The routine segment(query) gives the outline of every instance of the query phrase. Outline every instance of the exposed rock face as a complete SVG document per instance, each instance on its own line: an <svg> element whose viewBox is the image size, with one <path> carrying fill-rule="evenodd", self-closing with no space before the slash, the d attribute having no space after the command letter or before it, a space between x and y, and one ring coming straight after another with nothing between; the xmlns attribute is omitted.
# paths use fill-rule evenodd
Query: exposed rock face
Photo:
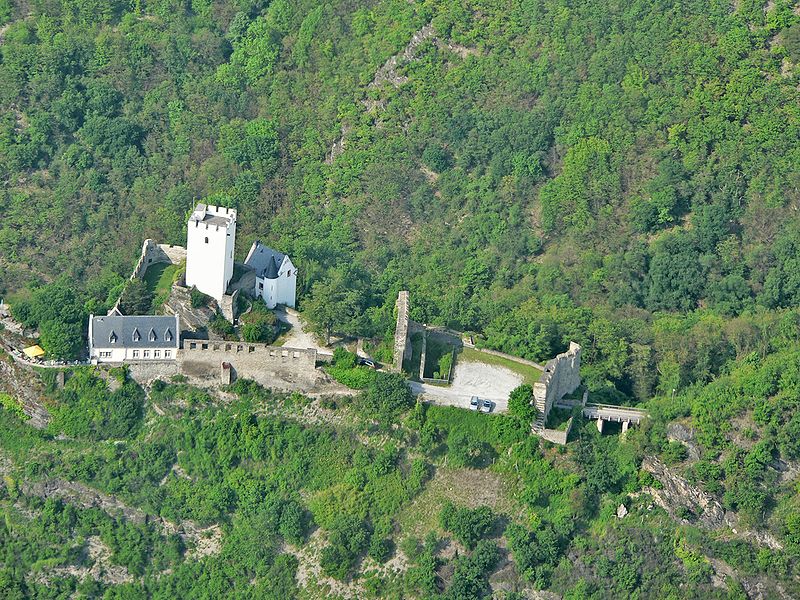
<svg viewBox="0 0 800 600"><path fill-rule="evenodd" d="M194 308L191 306L190 289L177 285L173 285L169 298L165 305L165 311L169 314L177 314L180 319L181 329L195 332L206 329L210 320L215 314L211 308L207 307Z"/></svg>
<svg viewBox="0 0 800 600"><path fill-rule="evenodd" d="M32 368L15 362L8 355L0 355L0 392L7 393L21 402L24 413L30 417L29 424L39 429L46 427L50 420L50 415L44 404L44 390L40 380Z"/></svg>
<svg viewBox="0 0 800 600"><path fill-rule="evenodd" d="M670 441L679 441L687 447L689 460L694 461L700 458L699 448L696 443L696 439L693 430L680 423L670 423L667 427L667 436Z"/></svg>
<svg viewBox="0 0 800 600"><path fill-rule="evenodd" d="M735 513L726 511L720 503L710 495L692 485L656 458L647 456L642 463L642 468L652 474L662 485L663 489L648 489L647 492L653 497L655 502L670 514L673 518L680 519L676 514L676 508L685 507L698 516L698 524L705 529L713 530L728 528L736 535L772 549L782 549L783 545L769 532L746 529Z"/></svg>
<svg viewBox="0 0 800 600"><path fill-rule="evenodd" d="M140 509L129 506L117 498L94 489L82 483L52 479L35 482L18 482L19 489L27 495L38 496L42 498L58 498L84 508L99 508L113 516L121 516L134 523L140 524L150 522L155 523L165 534L177 534L186 542L194 546L194 550L189 556L201 556L218 553L222 534L220 527L214 525L203 528L191 521L183 521L176 524L157 516L149 515ZM5 485L1 479L0 485ZM3 467L0 471L7 470Z"/></svg>

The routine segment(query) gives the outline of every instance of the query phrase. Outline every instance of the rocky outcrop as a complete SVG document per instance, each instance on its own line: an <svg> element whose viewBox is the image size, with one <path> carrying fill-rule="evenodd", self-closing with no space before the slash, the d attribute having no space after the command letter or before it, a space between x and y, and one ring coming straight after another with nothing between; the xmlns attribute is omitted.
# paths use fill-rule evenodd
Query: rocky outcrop
<svg viewBox="0 0 800 600"><path fill-rule="evenodd" d="M36 482L17 482L18 489L27 495L45 498L57 498L84 508L98 508L115 517L120 517L137 524L154 523L164 534L175 534L181 537L186 545L194 548L190 555L198 557L218 553L220 548L222 532L218 526L202 527L189 520L173 523L158 516L149 515L140 509L129 506L114 496L103 493L79 482L71 482L58 479L50 479ZM0 485L8 485L8 481L0 479ZM0 474L7 470L7 466L0 469Z"/></svg>
<svg viewBox="0 0 800 600"><path fill-rule="evenodd" d="M190 289L174 284L171 291L169 298L164 307L167 314L175 315L179 316L182 330L187 330L193 332L197 332L201 330L207 330L208 324L210 320L215 314L211 308L207 307L195 308L191 306Z"/></svg>
<svg viewBox="0 0 800 600"><path fill-rule="evenodd" d="M652 474L662 485L663 489L650 488L645 491L652 496L655 502L677 520L682 520L677 514L677 509L684 507L696 515L698 525L708 530L729 529L736 536L776 550L784 547L770 532L748 529L744 527L735 513L728 511L711 495L695 487L656 458L647 456L642 463L642 468Z"/></svg>
<svg viewBox="0 0 800 600"><path fill-rule="evenodd" d="M44 388L38 376L32 367L14 361L8 353L0 354L0 391L8 394L20 402L23 410L29 418L28 424L39 429L45 428L50 420L50 415L44 404ZM0 350L4 345L0 339Z"/></svg>

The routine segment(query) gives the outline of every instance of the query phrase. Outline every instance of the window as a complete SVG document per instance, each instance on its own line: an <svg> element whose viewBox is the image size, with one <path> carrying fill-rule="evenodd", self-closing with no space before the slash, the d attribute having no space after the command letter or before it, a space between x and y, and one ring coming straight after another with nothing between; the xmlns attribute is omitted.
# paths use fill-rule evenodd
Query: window
<svg viewBox="0 0 800 600"><path fill-rule="evenodd" d="M109 351L101 351L99 354L101 358L110 358L112 353Z"/></svg>
<svg viewBox="0 0 800 600"><path fill-rule="evenodd" d="M117 340L117 338L116 334L112 331L109 337L109 341L110 343L115 344Z"/></svg>
<svg viewBox="0 0 800 600"><path fill-rule="evenodd" d="M132 358L137 359L135 358L139 358L139 354L140 354L139 350L133 350L132 353Z"/></svg>
<svg viewBox="0 0 800 600"><path fill-rule="evenodd" d="M208 244L209 242L209 238L207 237L205 237L205 243Z"/></svg>
<svg viewBox="0 0 800 600"><path fill-rule="evenodd" d="M154 350L154 358L160 358L160 354L161 354L160 350Z"/></svg>
<svg viewBox="0 0 800 600"><path fill-rule="evenodd" d="M149 338L150 342L155 342L157 338L155 331L152 328L149 332Z"/></svg>
<svg viewBox="0 0 800 600"><path fill-rule="evenodd" d="M138 329L135 328L133 332L132 338L134 342L139 342L141 338L141 336L138 330Z"/></svg>
<svg viewBox="0 0 800 600"><path fill-rule="evenodd" d="M291 276L291 270L289 270L291 269L287 270L287 278Z"/></svg>
<svg viewBox="0 0 800 600"><path fill-rule="evenodd" d="M170 329L167 329L164 337L165 341L169 342L173 341L173 337Z"/></svg>
<svg viewBox="0 0 800 600"><path fill-rule="evenodd" d="M264 286L262 281L260 284L259 282L259 290L263 290Z"/></svg>
<svg viewBox="0 0 800 600"><path fill-rule="evenodd" d="M164 353L164 358L171 358L171 350L165 350Z"/></svg>
<svg viewBox="0 0 800 600"><path fill-rule="evenodd" d="M144 350L143 353L143 358L149 358L150 356L150 351L148 350Z"/></svg>

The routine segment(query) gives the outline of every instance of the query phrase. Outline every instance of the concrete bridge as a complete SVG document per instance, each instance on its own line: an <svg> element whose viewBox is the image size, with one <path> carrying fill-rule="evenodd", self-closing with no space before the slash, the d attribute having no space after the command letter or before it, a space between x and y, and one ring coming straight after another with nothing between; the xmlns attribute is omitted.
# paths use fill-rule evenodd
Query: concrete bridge
<svg viewBox="0 0 800 600"><path fill-rule="evenodd" d="M596 419L598 430L603 432L603 424L605 421L622 423L622 432L625 433L631 424L640 424L642 420L648 416L646 412L635 408L596 404L586 404L582 410L583 416L589 419Z"/></svg>

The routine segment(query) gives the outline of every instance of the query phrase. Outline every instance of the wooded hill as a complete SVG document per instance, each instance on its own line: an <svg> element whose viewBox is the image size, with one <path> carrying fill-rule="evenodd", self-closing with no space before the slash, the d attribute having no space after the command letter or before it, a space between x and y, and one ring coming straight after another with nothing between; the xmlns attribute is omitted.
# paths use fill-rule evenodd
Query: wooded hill
<svg viewBox="0 0 800 600"><path fill-rule="evenodd" d="M19 320L42 329L43 343L62 357L76 354L86 315L114 303L146 237L181 245L187 213L198 199L239 208L239 259L256 237L291 255L300 272L299 306L322 328L332 318L336 332L382 338L392 331L397 290L411 290L413 320L480 333L486 345L541 362L575 341L584 348L583 377L596 402L647 403L654 422L627 445L590 437L564 458L554 452L522 466L529 533L513 532L526 580L561 592L602 593L608 581L627 583L612 593L708 598L713 594L708 556L785 587L795 583L800 514L791 475L796 455L797 339L800 332L800 89L800 15L795 2L739 0L577 0L312 2L304 0L156 1L0 0L0 295L12 298ZM699 533L691 513L669 541L652 541L669 520L637 529L607 528L609 505L653 483L638 470L643 456L654 454L680 465L685 476L757 528L768 528L783 544L780 552ZM372 515L364 516L362 536L351 522L336 523L344 564L365 551ZM674 419L696 428L695 457L666 433ZM486 571L493 558L484 546L452 569ZM229 480L209 521L237 507ZM500 453L527 440L477 437ZM669 556L674 569L655 582L646 577ZM594 525L622 548L608 557ZM591 556L590 565L573 573L565 564L576 556ZM416 556L430 570L432 548L421 543ZM440 446L448 428L442 426L425 439ZM651 544L661 554L628 564ZM173 511L174 498L153 503L154 510ZM395 455L388 462L412 468Z"/></svg>

